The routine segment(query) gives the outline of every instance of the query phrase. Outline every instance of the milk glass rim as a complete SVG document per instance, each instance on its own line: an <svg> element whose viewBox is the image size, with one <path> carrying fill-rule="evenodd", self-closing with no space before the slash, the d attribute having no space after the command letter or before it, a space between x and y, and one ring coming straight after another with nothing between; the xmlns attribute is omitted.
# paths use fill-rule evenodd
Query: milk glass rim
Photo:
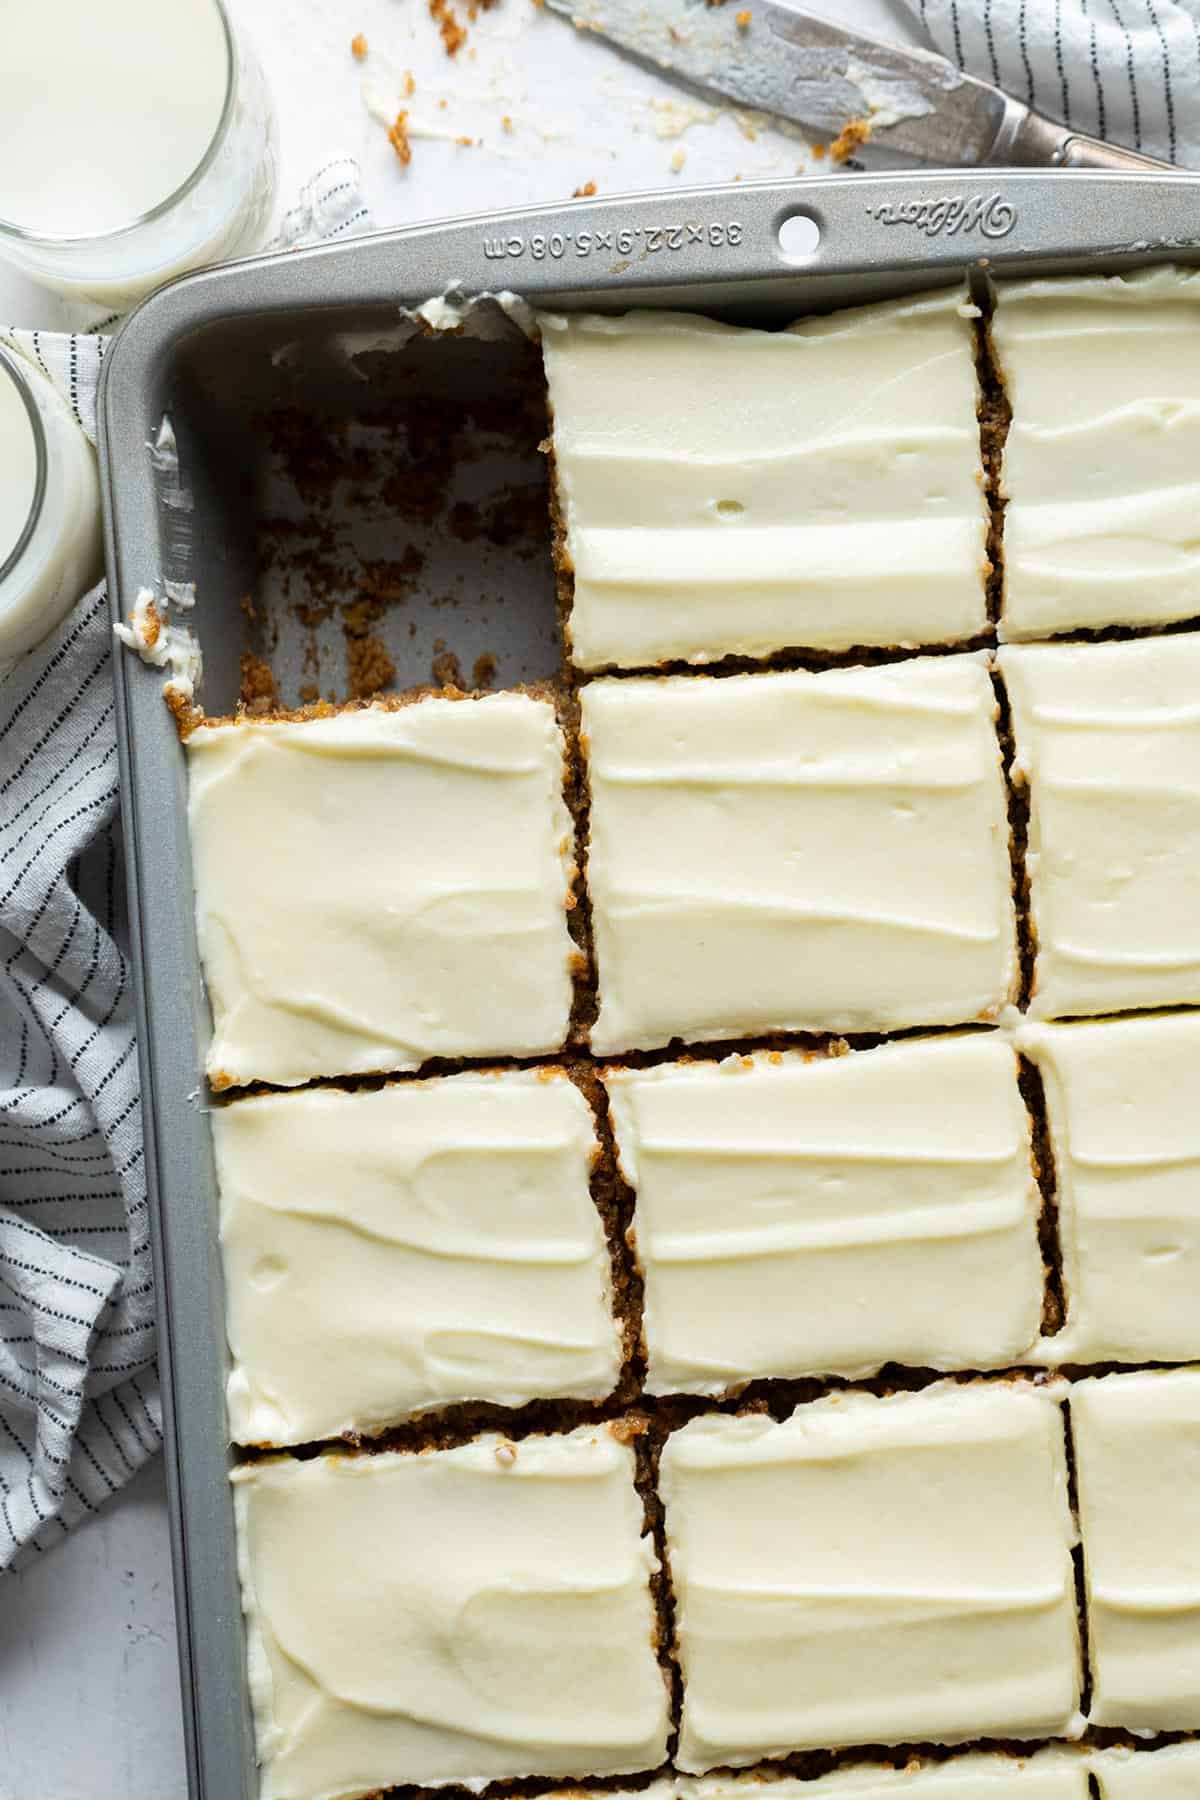
<svg viewBox="0 0 1200 1800"><path fill-rule="evenodd" d="M18 565L31 540L40 520L45 502L48 476L48 450L44 425L31 385L21 366L22 358L0 343L0 379L10 378L23 402L30 421L35 446L36 468L34 492L28 516L16 540L6 558L0 562L0 585L4 582Z"/></svg>
<svg viewBox="0 0 1200 1800"><path fill-rule="evenodd" d="M95 233L66 235L45 234L11 222L0 215L0 235L34 247L67 250L102 246L116 241L167 214L197 186L211 167L222 146L233 114L237 96L238 45L224 0L210 0L221 24L226 56L226 81L224 102L212 137L200 161L180 185L152 208L119 226Z"/></svg>

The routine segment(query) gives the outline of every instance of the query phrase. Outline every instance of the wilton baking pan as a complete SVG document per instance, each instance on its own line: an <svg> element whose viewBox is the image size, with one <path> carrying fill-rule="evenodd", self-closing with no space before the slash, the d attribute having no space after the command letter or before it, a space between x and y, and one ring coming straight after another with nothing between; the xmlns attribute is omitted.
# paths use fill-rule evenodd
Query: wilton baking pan
<svg viewBox="0 0 1200 1800"><path fill-rule="evenodd" d="M741 322L777 326L798 315L949 283L975 268L1001 275L1109 271L1168 260L1200 263L1200 175L994 172L848 176L655 193L448 222L213 269L166 287L130 318L107 358L100 408L109 585L114 618L128 614L140 589L195 583L195 607L186 616L204 652L203 703L209 713L229 711L238 696L243 651L269 662L290 705L307 685L340 691L380 649L395 665L397 686L427 682L439 656L495 661L495 685L552 674L557 664L554 586L542 505L537 408L521 407L537 368L516 306L494 302L471 311L465 333L424 332L408 312L434 296L515 293L542 307L620 311L632 305L696 309ZM115 681L155 1269L190 1792L207 1800L250 1800L257 1790L248 1706L223 1394L226 1365L215 1180L202 1070L209 1027L194 934L183 753L162 693L163 671L118 654ZM342 605L339 574L348 557L369 574L368 629ZM780 248L781 223L799 213L816 226L817 242L797 261ZM415 440L398 445L388 420L404 409L423 422ZM432 308L432 323L454 323L454 309Z"/></svg>

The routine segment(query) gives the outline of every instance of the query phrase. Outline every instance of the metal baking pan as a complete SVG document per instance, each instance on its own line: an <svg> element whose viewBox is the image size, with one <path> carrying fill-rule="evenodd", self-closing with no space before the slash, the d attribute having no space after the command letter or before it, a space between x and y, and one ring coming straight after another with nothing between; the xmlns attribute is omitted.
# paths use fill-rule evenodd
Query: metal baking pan
<svg viewBox="0 0 1200 1800"><path fill-rule="evenodd" d="M192 579L198 596L190 620L204 650L206 710L226 711L237 696L249 596L275 601L264 644L294 689L303 658L321 654L282 603L289 572L262 556L270 532L279 533L278 444L262 421L306 409L331 422L332 443L346 445L361 427L368 457L392 454L371 415L391 399L495 386L502 394L527 377L528 346L515 330L487 342L398 332L401 311L454 288L467 296L510 289L541 306L619 311L632 305L699 309L741 322L778 325L795 316L948 283L974 267L999 276L1106 271L1170 260L1200 263L1200 175L995 172L849 176L653 193L430 225L209 270L166 287L129 319L107 359L100 406L108 576L114 616L128 612L140 587ZM226 1364L215 1180L202 1074L209 1024L195 944L183 756L162 692L163 673L118 653L114 667L149 1187L154 1243L175 1579L190 1792L207 1800L251 1800L257 1786L248 1702L223 1399ZM404 604L387 615L401 683L429 679L428 659L443 634L467 660L483 648L497 653L499 682L551 673L557 657L550 558L444 530L427 520L425 567ZM412 520L376 504L357 517L354 479L336 523L325 490L308 497L338 542L388 564L404 557ZM532 445L490 441L463 463L463 484L529 480ZM780 224L797 213L815 222L820 240L804 261L789 261L779 245ZM178 437L178 475L149 453L167 413Z"/></svg>

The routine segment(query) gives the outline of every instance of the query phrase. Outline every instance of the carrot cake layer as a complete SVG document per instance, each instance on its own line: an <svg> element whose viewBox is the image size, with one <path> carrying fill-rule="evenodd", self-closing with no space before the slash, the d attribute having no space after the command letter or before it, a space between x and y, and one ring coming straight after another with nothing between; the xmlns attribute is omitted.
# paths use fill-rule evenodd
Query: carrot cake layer
<svg viewBox="0 0 1200 1800"><path fill-rule="evenodd" d="M195 730L187 740L198 933L215 1028L206 1068L215 1088L261 1080L288 1087L318 1076L415 1069L429 1058L549 1053L565 1043L572 999L572 947L565 916L573 863L572 826L562 797L563 742L551 703L510 692L470 700L431 698L394 708L375 706L302 721L248 721Z"/></svg>
<svg viewBox="0 0 1200 1800"><path fill-rule="evenodd" d="M998 1032L899 1042L876 1050L816 1058L798 1052L605 1071L622 1172L636 1194L636 1249L644 1273L649 1392L718 1392L755 1378L835 1374L864 1377L889 1362L948 1370L1000 1367L1024 1360L1037 1338L1044 1293L1038 1235L1039 1196L1031 1164L1029 1121L1019 1092L1015 1052Z"/></svg>
<svg viewBox="0 0 1200 1800"><path fill-rule="evenodd" d="M1015 775L1029 790L1029 865L1032 919L1037 948L1031 1014L1057 1018L1200 1002L1200 634L1184 634L1113 643L1006 647L999 656L1011 703L1016 747Z"/></svg>
<svg viewBox="0 0 1200 1800"><path fill-rule="evenodd" d="M632 1451L603 1427L512 1443L494 1434L443 1452L261 1461L234 1469L250 1680L262 1774L262 1800L365 1795L395 1783L479 1787L501 1778L625 1773L654 1768L665 1758L668 1729L667 1690L656 1650L650 1578L657 1566L644 1526Z"/></svg>
<svg viewBox="0 0 1200 1800"><path fill-rule="evenodd" d="M812 1747L1077 1735L1080 1674L1064 1432L1056 1393L1023 1383L944 1385L884 1398L849 1391L800 1406L783 1424L763 1415L698 1417L667 1440L660 1468L684 1685L678 1767L696 1773Z"/></svg>
<svg viewBox="0 0 1200 1800"><path fill-rule="evenodd" d="M1200 498L1200 272L1162 267L1132 274L1000 284L991 335L1013 412L1001 470L1005 495L1003 632L1012 639L1041 637L1078 628L1163 622L1200 615L1200 546L1195 525Z"/></svg>
<svg viewBox="0 0 1200 1800"><path fill-rule="evenodd" d="M283 1445L351 1432L370 1432L406 1417L458 1402L487 1401L515 1407L538 1397L601 1400L614 1390L621 1368L608 1246L588 1182L597 1147L590 1108L567 1076L558 1070L471 1074L355 1092L324 1089L246 1098L214 1111L228 1324L233 1363L228 1389L231 1435L242 1443Z"/></svg>
<svg viewBox="0 0 1200 1800"><path fill-rule="evenodd" d="M765 1778L760 1774L677 1777L673 1784L675 1800L1088 1800L1088 1767L1083 1754L1071 1749L1050 1749L1023 1756L1007 1753L966 1752L943 1762L909 1760L902 1766L874 1763L854 1764L815 1779Z"/></svg>
<svg viewBox="0 0 1200 1800"><path fill-rule="evenodd" d="M972 314L963 288L806 320L778 332L738 328L684 313L636 312L619 317L541 315L565 556L575 578L568 630L574 661L584 668L651 666L673 658L700 663L727 655L760 656L789 647L912 646L963 642L985 629L986 518L982 486Z"/></svg>
<svg viewBox="0 0 1200 1800"><path fill-rule="evenodd" d="M1095 1754L1090 1758L1090 1766L1097 1780L1101 1800L1200 1800L1200 1743L1185 1742L1145 1751L1116 1746Z"/></svg>
<svg viewBox="0 0 1200 1800"><path fill-rule="evenodd" d="M1112 1375L1073 1383L1070 1394L1085 1572L1092 1689L1089 1719L1094 1724L1138 1731L1193 1730L1200 1727L1200 1437L1200 1368Z"/></svg>
<svg viewBox="0 0 1200 1800"><path fill-rule="evenodd" d="M1017 1035L1018 1046L1040 1069L1044 1085L1056 1182L1066 1319L1063 1331L1045 1340L1041 1354L1057 1363L1180 1361L1200 1357L1200 1011L1113 1020L1024 1026Z"/></svg>
<svg viewBox="0 0 1200 1800"><path fill-rule="evenodd" d="M968 654L827 672L599 680L583 689L582 726L591 798L588 874L599 982L599 1012L590 1042L601 1055L684 1040L716 1040L778 1030L874 1031L991 1018L1012 996L1016 963L1006 800L994 727L995 701L985 662Z"/></svg>

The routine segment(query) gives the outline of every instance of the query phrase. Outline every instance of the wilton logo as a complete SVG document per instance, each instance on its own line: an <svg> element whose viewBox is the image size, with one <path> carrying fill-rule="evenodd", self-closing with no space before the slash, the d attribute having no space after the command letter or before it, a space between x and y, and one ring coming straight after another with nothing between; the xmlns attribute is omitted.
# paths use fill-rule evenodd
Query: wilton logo
<svg viewBox="0 0 1200 1800"><path fill-rule="evenodd" d="M1006 236L1016 224L1016 209L997 192L987 196L974 196L968 199L940 197L866 207L866 212L879 223L887 226L906 225L914 227L928 236L952 236L976 231L990 239Z"/></svg>

